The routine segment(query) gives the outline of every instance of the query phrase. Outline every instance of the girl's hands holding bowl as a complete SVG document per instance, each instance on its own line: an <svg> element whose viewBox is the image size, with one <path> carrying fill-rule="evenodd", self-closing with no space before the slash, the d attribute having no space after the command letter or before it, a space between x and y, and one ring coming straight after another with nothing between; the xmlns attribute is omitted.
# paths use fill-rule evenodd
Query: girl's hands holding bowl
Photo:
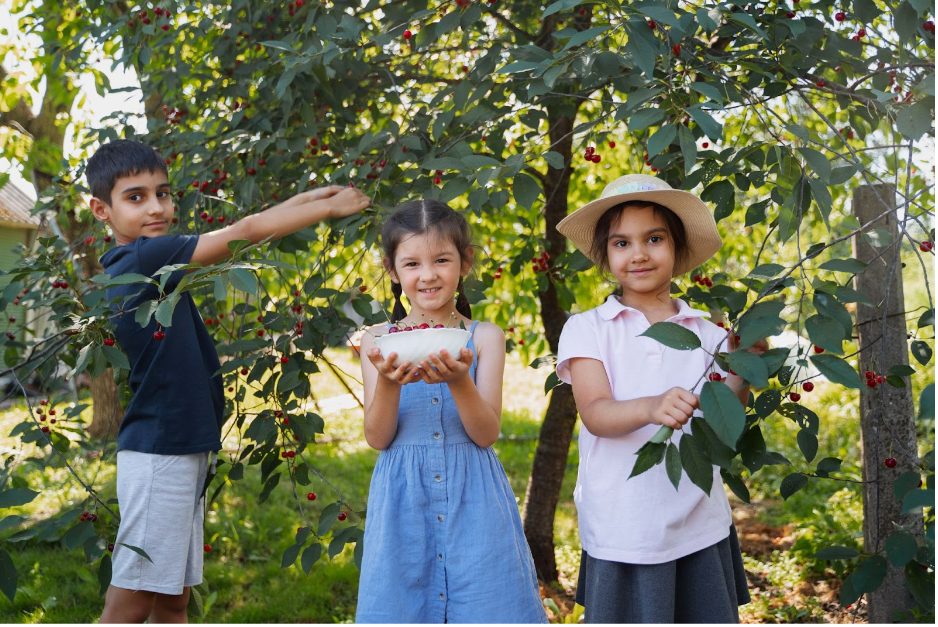
<svg viewBox="0 0 938 627"><path fill-rule="evenodd" d="M382 354L379 348L375 347L370 350L367 355L369 359L376 369L380 376L398 385L403 385L414 382L420 379L420 369L414 366L409 362L397 364L397 354L393 352L385 358Z"/></svg>
<svg viewBox="0 0 938 627"><path fill-rule="evenodd" d="M458 358L454 358L447 350L443 349L439 353L431 354L419 365L420 379L429 384L444 383L451 383L468 376L470 367L473 361L473 352L465 347L459 350Z"/></svg>

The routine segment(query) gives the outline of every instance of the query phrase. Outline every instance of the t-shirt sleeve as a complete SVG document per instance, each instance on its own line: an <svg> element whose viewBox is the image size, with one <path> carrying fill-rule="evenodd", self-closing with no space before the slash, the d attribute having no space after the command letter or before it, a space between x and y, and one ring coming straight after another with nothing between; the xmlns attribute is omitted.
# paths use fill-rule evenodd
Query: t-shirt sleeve
<svg viewBox="0 0 938 627"><path fill-rule="evenodd" d="M154 238L141 238L137 240L137 257L140 273L151 277L164 266L178 264L186 264L190 262L198 241L198 235L168 235ZM167 289L174 289L184 274L183 270L175 272L167 284Z"/></svg>
<svg viewBox="0 0 938 627"><path fill-rule="evenodd" d="M570 368L570 360L577 358L590 358L602 361L596 329L586 314L575 314L568 319L563 328L559 341L556 370L559 379L567 384L571 383Z"/></svg>

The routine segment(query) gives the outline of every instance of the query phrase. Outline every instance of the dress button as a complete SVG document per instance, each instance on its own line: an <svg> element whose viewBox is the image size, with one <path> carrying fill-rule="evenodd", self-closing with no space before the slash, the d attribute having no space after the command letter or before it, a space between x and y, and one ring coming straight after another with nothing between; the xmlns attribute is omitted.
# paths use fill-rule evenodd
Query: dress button
<svg viewBox="0 0 938 627"><path fill-rule="evenodd" d="M434 476L434 480L437 482L443 481L441 475L438 474Z"/></svg>
<svg viewBox="0 0 938 627"><path fill-rule="evenodd" d="M441 553L437 554L438 560L442 560L443 558L443 554Z"/></svg>
<svg viewBox="0 0 938 627"><path fill-rule="evenodd" d="M431 401L434 405L438 404L440 399L437 397L432 397Z"/></svg>
<svg viewBox="0 0 938 627"><path fill-rule="evenodd" d="M439 440L441 438L441 434L440 432L436 432L432 435L435 440Z"/></svg>
<svg viewBox="0 0 938 627"><path fill-rule="evenodd" d="M443 515L439 515L438 514L437 519L439 522L443 522L445 520L445 516Z"/></svg>
<svg viewBox="0 0 938 627"><path fill-rule="evenodd" d="M445 598L445 597L444 593L440 593L439 596L440 600L444 600Z"/></svg>

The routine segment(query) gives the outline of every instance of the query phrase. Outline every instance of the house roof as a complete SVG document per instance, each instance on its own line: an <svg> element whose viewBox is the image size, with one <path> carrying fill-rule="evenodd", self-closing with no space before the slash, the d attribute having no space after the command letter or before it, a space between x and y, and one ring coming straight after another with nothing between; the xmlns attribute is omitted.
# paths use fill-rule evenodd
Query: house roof
<svg viewBox="0 0 938 627"><path fill-rule="evenodd" d="M37 229L40 223L39 217L31 214L35 201L12 183L8 181L6 185L0 187L0 226L23 229Z"/></svg>

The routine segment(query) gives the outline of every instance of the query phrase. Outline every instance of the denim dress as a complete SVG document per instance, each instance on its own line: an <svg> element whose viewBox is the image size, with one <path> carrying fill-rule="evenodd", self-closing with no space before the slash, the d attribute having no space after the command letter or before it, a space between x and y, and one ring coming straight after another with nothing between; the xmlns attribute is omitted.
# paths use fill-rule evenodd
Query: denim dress
<svg viewBox="0 0 938 627"><path fill-rule="evenodd" d="M504 470L492 449L478 447L465 432L447 384L427 384L421 381L402 386L396 438L378 457L369 492L356 621L366 623L547 623L539 592L533 561L523 531L516 501ZM475 380L475 359L469 373ZM467 347L476 354L472 338Z"/></svg>

